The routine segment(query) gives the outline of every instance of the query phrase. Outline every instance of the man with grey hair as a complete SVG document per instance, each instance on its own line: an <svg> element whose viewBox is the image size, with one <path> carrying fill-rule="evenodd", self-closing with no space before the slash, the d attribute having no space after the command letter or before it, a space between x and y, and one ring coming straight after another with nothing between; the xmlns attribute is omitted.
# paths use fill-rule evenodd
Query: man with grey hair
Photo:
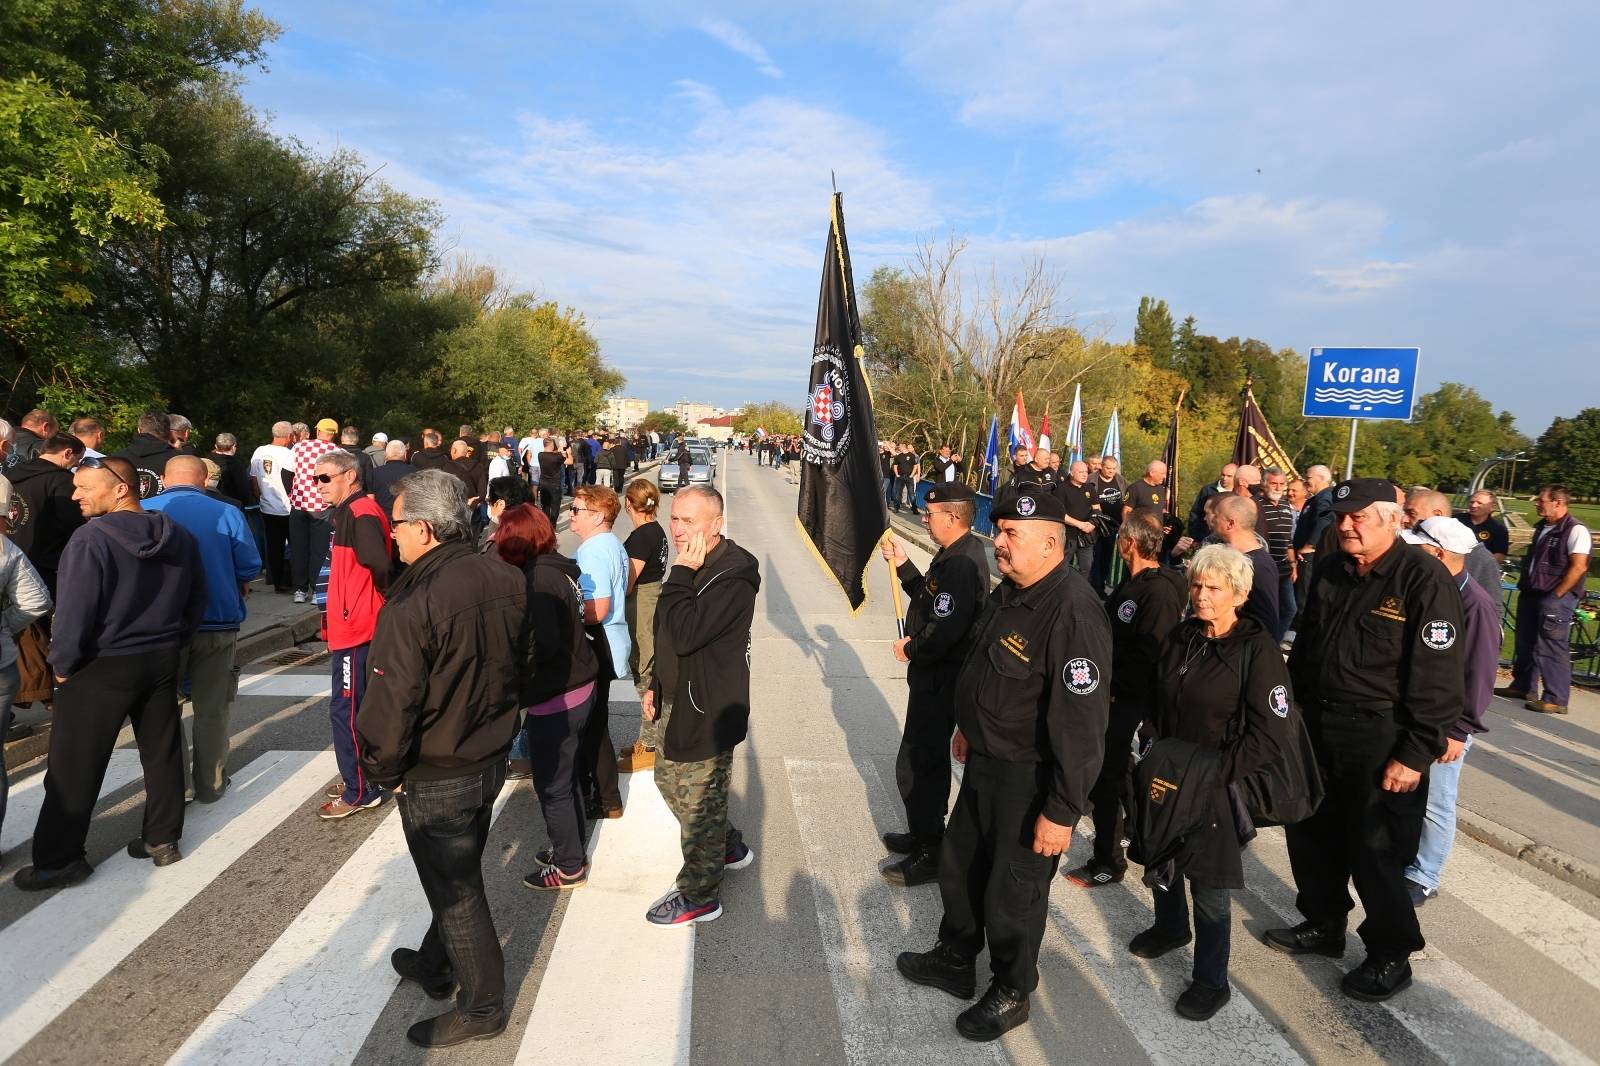
<svg viewBox="0 0 1600 1066"><path fill-rule="evenodd" d="M237 439L233 433L223 432L215 437L213 450L205 457L218 466L219 478L217 492L243 507L256 503L252 490L251 478L248 469L237 455Z"/></svg>
<svg viewBox="0 0 1600 1066"><path fill-rule="evenodd" d="M288 421L277 421L271 428L272 437L270 443L258 446L252 455L249 470L254 495L259 500L266 554L265 563L267 572L276 592L285 593L291 591L290 569L286 553L289 539L290 487L292 482L293 456L290 447L294 431Z"/></svg>
<svg viewBox="0 0 1600 1066"><path fill-rule="evenodd" d="M1412 491L1405 499L1403 526L1413 529L1428 517L1452 517L1452 503L1445 494L1426 487L1420 487ZM1502 595L1500 567L1488 548L1480 544L1466 556L1465 567L1472 580L1497 599Z"/></svg>
<svg viewBox="0 0 1600 1066"><path fill-rule="evenodd" d="M1463 709L1463 601L1444 564L1396 538L1400 510L1389 481L1353 478L1331 493L1340 550L1318 561L1289 665L1326 787L1326 798L1313 816L1286 829L1302 924L1265 931L1266 944L1286 953L1343 957L1352 880L1367 916L1358 930L1367 950L1365 962L1344 976L1341 989L1350 997L1369 1002L1385 1001L1412 983L1409 956L1425 946L1404 873L1417 855L1427 803L1427 772L1447 749L1446 736Z"/></svg>
<svg viewBox="0 0 1600 1066"><path fill-rule="evenodd" d="M1244 609L1254 615L1268 633L1277 634L1279 625L1278 568L1257 530L1258 513L1256 502L1247 495L1220 496L1215 503L1215 532L1218 540L1245 555L1253 568L1253 582ZM1241 465L1240 474L1249 468Z"/></svg>
<svg viewBox="0 0 1600 1066"><path fill-rule="evenodd" d="M332 689L330 719L333 744L342 780L318 811L323 820L339 820L382 804L383 794L362 770L355 725L366 686L368 649L384 602L392 567L391 529L386 511L361 488L358 456L337 448L316 458L313 477L317 492L327 507L324 518L331 526L330 547L317 579L313 600L322 611L321 637L326 641L331 657Z"/></svg>
<svg viewBox="0 0 1600 1066"><path fill-rule="evenodd" d="M198 455L197 451L190 442L193 429L192 422L187 418L179 414L169 414L169 438L174 449L181 454L193 456Z"/></svg>
<svg viewBox="0 0 1600 1066"><path fill-rule="evenodd" d="M442 470L425 470L408 476L397 485L395 543L407 569L395 580L371 641L366 696L355 722L365 777L395 794L407 843L433 919L418 949L400 948L390 960L400 977L417 982L432 998L443 998L459 985L454 1009L411 1025L406 1034L412 1044L440 1047L497 1036L506 1026L504 958L484 889L482 863L495 799L504 783L507 752L520 727L519 675L533 668L532 651L523 633L527 607L525 578L517 569L474 549L464 485Z"/></svg>

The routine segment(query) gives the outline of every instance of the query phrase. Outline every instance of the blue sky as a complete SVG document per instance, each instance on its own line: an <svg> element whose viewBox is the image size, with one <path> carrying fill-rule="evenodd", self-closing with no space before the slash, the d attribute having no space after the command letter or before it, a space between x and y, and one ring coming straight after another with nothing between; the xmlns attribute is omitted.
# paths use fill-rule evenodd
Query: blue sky
<svg viewBox="0 0 1600 1066"><path fill-rule="evenodd" d="M1276 346L1421 345L1423 388L1454 379L1476 387L1535 436L1555 416L1600 403L1600 209L1600 82L1592 56L1600 12L1592 2L1546 3L1526 13L1484 3L1302 5L1285 3L1002 2L564 5L270 0L259 5L287 31L243 90L284 131L319 149L355 148L397 188L438 201L448 218L442 237L453 250L493 264L518 285L584 310L611 361L656 408L684 398L731 406L750 399L802 402L833 169L843 192L857 278L909 256L919 238L965 235L969 268L1006 275L1037 256L1061 279L1062 309L1089 332L1128 338L1140 295L1158 295L1209 334L1255 336Z"/></svg>

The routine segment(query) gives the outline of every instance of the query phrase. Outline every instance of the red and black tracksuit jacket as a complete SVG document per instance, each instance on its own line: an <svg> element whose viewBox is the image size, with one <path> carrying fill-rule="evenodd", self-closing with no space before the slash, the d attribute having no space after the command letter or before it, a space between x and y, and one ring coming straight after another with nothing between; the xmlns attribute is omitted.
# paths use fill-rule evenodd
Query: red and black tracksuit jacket
<svg viewBox="0 0 1600 1066"><path fill-rule="evenodd" d="M390 523L384 509L363 491L349 498L333 512L333 527L327 573L326 603L322 619L322 636L333 652L369 643L375 630L379 612L384 604L392 567Z"/></svg>

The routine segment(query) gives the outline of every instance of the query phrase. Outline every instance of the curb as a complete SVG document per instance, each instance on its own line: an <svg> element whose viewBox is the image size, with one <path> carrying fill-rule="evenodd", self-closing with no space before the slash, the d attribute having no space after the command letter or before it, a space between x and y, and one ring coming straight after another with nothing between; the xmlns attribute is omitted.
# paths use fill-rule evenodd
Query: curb
<svg viewBox="0 0 1600 1066"><path fill-rule="evenodd" d="M235 654L236 662L242 665L316 638L320 630L319 612L311 607L301 616L261 629L239 640ZM4 744L4 762L8 772L45 755L48 751L50 735L50 721L45 721L30 734Z"/></svg>
<svg viewBox="0 0 1600 1066"><path fill-rule="evenodd" d="M1457 808L1457 828L1461 833L1506 855L1529 864L1592 895L1600 897L1600 868L1548 845L1542 844L1512 829L1464 808Z"/></svg>

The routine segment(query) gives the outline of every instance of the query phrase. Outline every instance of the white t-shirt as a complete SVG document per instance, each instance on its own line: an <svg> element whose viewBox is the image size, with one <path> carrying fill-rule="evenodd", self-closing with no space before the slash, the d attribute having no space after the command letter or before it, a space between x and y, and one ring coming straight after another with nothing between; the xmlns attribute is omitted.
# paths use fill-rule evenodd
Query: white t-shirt
<svg viewBox="0 0 1600 1066"><path fill-rule="evenodd" d="M259 488L261 513L278 516L287 516L290 510L289 499L282 478L282 471L293 472L293 455L287 446L267 444L258 447L253 454L250 463L250 475L255 478Z"/></svg>
<svg viewBox="0 0 1600 1066"><path fill-rule="evenodd" d="M510 467L509 460L497 455L490 460L489 467L489 480L498 478L510 476Z"/></svg>
<svg viewBox="0 0 1600 1066"><path fill-rule="evenodd" d="M1569 531L1566 540L1566 547L1568 555L1592 555L1592 537L1588 528L1581 524L1575 522ZM1549 526L1538 534L1540 539L1549 532Z"/></svg>
<svg viewBox="0 0 1600 1066"><path fill-rule="evenodd" d="M518 446L518 454L522 463L537 465L537 456L543 449L543 443L541 438L529 435L520 439Z"/></svg>

